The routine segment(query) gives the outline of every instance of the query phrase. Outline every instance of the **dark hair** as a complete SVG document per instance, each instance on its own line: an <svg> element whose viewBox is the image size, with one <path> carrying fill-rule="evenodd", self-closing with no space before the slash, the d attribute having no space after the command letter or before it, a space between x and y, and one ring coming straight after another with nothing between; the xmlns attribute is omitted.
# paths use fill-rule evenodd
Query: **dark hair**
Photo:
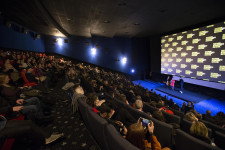
<svg viewBox="0 0 225 150"><path fill-rule="evenodd" d="M88 93L87 99L88 97L87 101L87 105L88 104L93 107L95 107L95 102L97 99L98 98L96 93L90 93L89 95Z"/></svg>

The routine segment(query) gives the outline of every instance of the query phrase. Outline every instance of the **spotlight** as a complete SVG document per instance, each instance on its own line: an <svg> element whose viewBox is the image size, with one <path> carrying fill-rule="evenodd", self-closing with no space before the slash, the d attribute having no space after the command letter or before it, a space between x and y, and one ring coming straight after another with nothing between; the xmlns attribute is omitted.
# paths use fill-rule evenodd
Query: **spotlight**
<svg viewBox="0 0 225 150"><path fill-rule="evenodd" d="M121 64L126 64L127 60L126 56L125 58L124 56L121 61L123 63Z"/></svg>
<svg viewBox="0 0 225 150"><path fill-rule="evenodd" d="M62 38L58 38L57 41L58 45L61 46L63 45L63 39Z"/></svg>
<svg viewBox="0 0 225 150"><path fill-rule="evenodd" d="M94 57L96 54L96 48L91 48L91 53Z"/></svg>
<svg viewBox="0 0 225 150"><path fill-rule="evenodd" d="M134 73L136 71L133 69L131 69L131 72Z"/></svg>

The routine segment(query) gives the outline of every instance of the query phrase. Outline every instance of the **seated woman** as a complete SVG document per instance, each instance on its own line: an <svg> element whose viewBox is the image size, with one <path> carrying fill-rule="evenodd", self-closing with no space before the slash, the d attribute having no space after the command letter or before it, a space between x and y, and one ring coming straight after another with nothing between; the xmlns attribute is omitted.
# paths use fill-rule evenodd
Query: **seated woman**
<svg viewBox="0 0 225 150"><path fill-rule="evenodd" d="M99 101L101 100L99 100L97 94L95 93L91 93L88 95L87 104L88 104L93 108L94 112L98 113L99 111L98 112L98 107L99 107L106 101L104 100Z"/></svg>
<svg viewBox="0 0 225 150"><path fill-rule="evenodd" d="M153 135L154 129L154 124L152 121L149 125L148 123L147 132L144 128L141 123L135 123L129 126L129 127L126 134L126 139L135 146L142 150L162 150L161 149L161 145L154 134ZM148 131L150 135L150 143L147 142L149 141L145 139L145 135ZM166 147L162 149L163 150L169 150L171 149Z"/></svg>
<svg viewBox="0 0 225 150"><path fill-rule="evenodd" d="M208 129L205 125L205 124L199 121L194 121L191 126L190 129L190 131L191 135L192 135L197 138L206 142L209 144L213 145L214 146L215 146L215 142L214 144L213 142L208 136Z"/></svg>

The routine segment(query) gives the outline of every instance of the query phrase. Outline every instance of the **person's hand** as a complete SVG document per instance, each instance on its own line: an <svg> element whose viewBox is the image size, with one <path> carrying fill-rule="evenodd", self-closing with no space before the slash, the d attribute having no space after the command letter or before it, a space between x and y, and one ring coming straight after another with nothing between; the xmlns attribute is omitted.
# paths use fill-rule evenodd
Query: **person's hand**
<svg viewBox="0 0 225 150"><path fill-rule="evenodd" d="M142 122L140 117L137 122L139 124L142 126Z"/></svg>
<svg viewBox="0 0 225 150"><path fill-rule="evenodd" d="M152 120L150 124L148 124L148 129L149 133L153 133L154 131L154 122L153 124Z"/></svg>
<svg viewBox="0 0 225 150"><path fill-rule="evenodd" d="M18 104L23 104L24 99L19 99L15 102Z"/></svg>
<svg viewBox="0 0 225 150"><path fill-rule="evenodd" d="M14 108L13 106L13 111L16 112L21 111L19 110L23 109L23 106L15 106Z"/></svg>
<svg viewBox="0 0 225 150"><path fill-rule="evenodd" d="M124 135L126 135L128 130L127 129L124 125L123 127L124 131L123 132Z"/></svg>
<svg viewBox="0 0 225 150"><path fill-rule="evenodd" d="M124 124L120 121L116 121L114 122L118 125L122 125Z"/></svg>
<svg viewBox="0 0 225 150"><path fill-rule="evenodd" d="M21 90L25 88L23 87L19 87L20 90L21 88Z"/></svg>

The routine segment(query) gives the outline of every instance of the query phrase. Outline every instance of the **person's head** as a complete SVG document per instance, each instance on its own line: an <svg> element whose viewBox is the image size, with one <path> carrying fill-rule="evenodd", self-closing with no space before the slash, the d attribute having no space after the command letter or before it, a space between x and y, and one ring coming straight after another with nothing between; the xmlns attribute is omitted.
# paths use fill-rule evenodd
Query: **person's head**
<svg viewBox="0 0 225 150"><path fill-rule="evenodd" d="M206 115L211 116L211 112L212 111L208 110L206 111Z"/></svg>
<svg viewBox="0 0 225 150"><path fill-rule="evenodd" d="M221 112L219 112L215 115L221 117L225 118L225 114L224 113L220 111Z"/></svg>
<svg viewBox="0 0 225 150"><path fill-rule="evenodd" d="M189 112L185 114L184 119L185 119L192 122L194 121L198 121L198 118L193 114L195 113Z"/></svg>
<svg viewBox="0 0 225 150"><path fill-rule="evenodd" d="M125 103L127 103L127 100L126 95L122 94L120 96L120 100L124 102Z"/></svg>
<svg viewBox="0 0 225 150"><path fill-rule="evenodd" d="M191 107L191 102L188 102L187 106L190 107Z"/></svg>
<svg viewBox="0 0 225 150"><path fill-rule="evenodd" d="M182 106L186 106L186 103L184 101Z"/></svg>
<svg viewBox="0 0 225 150"><path fill-rule="evenodd" d="M27 67L26 68L27 73L28 72L32 72L33 70L33 68L29 66Z"/></svg>
<svg viewBox="0 0 225 150"><path fill-rule="evenodd" d="M10 80L8 75L6 74L0 74L0 85L7 84L9 81Z"/></svg>
<svg viewBox="0 0 225 150"><path fill-rule="evenodd" d="M130 125L128 128L127 134L126 135L126 139L135 146L142 150L146 149L145 148L145 141L144 143L145 136L145 132L143 126L138 123L137 123Z"/></svg>
<svg viewBox="0 0 225 150"><path fill-rule="evenodd" d="M91 93L87 96L88 98L87 102L90 106L94 107L98 106L96 105L99 101L98 97L97 97L96 93Z"/></svg>
<svg viewBox="0 0 225 150"><path fill-rule="evenodd" d="M162 112L163 111L157 110L155 110L152 115L154 118L160 121L165 122L166 120Z"/></svg>
<svg viewBox="0 0 225 150"><path fill-rule="evenodd" d="M135 108L141 111L142 111L143 105L143 103L141 99L137 99L135 102Z"/></svg>
<svg viewBox="0 0 225 150"><path fill-rule="evenodd" d="M159 108L164 106L165 104L163 100L159 100L157 104L158 109Z"/></svg>
<svg viewBox="0 0 225 150"><path fill-rule="evenodd" d="M208 129L205 125L205 124L199 121L194 121L191 126L190 129L190 133L195 136L209 137L208 136Z"/></svg>
<svg viewBox="0 0 225 150"><path fill-rule="evenodd" d="M82 87L81 86L77 86L75 89L75 92L80 94L84 95L84 91Z"/></svg>

